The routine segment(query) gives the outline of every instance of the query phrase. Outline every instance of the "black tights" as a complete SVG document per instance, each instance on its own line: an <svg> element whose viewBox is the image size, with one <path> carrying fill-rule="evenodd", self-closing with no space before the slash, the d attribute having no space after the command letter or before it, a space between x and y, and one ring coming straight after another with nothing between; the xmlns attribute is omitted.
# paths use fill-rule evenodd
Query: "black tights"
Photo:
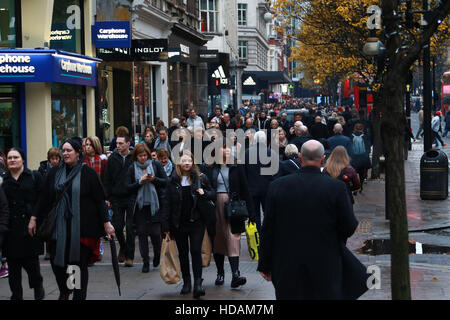
<svg viewBox="0 0 450 320"><path fill-rule="evenodd" d="M224 274L224 264L225 256L221 254L214 254L214 258L216 265L218 274ZM235 257L228 257L231 269L233 274L239 271L239 256Z"/></svg>
<svg viewBox="0 0 450 320"><path fill-rule="evenodd" d="M80 244L80 262L75 264L80 268L80 289L74 289L73 300L86 300L87 295L88 277L88 263L90 252L91 252L89 248L82 244ZM55 266L53 263L56 247L49 245L50 252L51 256L51 264L53 272L55 275L60 294L65 294L71 291L67 285L67 281L68 277L67 270L68 266L63 267Z"/></svg>
<svg viewBox="0 0 450 320"><path fill-rule="evenodd" d="M201 250L205 229L204 223L196 222L188 225L183 225L175 234L175 238L179 254L180 264L182 275L184 281L190 281L189 252L190 251L192 259L192 264L194 279L200 279L202 276L202 263Z"/></svg>

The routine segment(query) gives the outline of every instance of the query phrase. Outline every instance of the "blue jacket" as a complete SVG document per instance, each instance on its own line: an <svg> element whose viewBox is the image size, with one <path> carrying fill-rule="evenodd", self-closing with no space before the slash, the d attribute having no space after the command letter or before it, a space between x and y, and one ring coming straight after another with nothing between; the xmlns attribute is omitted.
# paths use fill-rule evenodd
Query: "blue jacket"
<svg viewBox="0 0 450 320"><path fill-rule="evenodd" d="M348 137L341 134L335 134L335 135L327 139L331 153L333 151L335 147L340 146L344 146L346 149L349 156L351 157L353 153L352 148L352 140Z"/></svg>

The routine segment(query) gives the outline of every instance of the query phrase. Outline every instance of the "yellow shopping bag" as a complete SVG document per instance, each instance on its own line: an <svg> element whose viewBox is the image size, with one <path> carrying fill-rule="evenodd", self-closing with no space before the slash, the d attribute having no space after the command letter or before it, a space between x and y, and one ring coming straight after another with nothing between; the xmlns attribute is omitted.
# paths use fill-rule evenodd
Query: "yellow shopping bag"
<svg viewBox="0 0 450 320"><path fill-rule="evenodd" d="M248 246L249 254L253 261L258 261L259 259L259 243L260 245L259 238L259 234L255 223L248 223L246 227L246 235Z"/></svg>

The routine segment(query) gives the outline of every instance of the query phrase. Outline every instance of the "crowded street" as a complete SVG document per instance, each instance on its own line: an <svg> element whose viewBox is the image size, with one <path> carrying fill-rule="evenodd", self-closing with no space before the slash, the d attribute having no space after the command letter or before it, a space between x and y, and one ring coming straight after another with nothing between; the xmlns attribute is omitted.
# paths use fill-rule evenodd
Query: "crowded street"
<svg viewBox="0 0 450 320"><path fill-rule="evenodd" d="M239 300L242 315L280 316L279 300L450 300L450 203L448 196L450 137L450 1L365 1L358 6L346 1L173 0L144 1L100 0L0 0L0 285L0 300L158 300L182 301L169 312L171 317L193 315L209 317L234 314ZM214 301L227 301L228 305L210 309ZM189 308L201 300L210 301L204 307ZM262 301L260 305L244 304L249 301Z"/></svg>

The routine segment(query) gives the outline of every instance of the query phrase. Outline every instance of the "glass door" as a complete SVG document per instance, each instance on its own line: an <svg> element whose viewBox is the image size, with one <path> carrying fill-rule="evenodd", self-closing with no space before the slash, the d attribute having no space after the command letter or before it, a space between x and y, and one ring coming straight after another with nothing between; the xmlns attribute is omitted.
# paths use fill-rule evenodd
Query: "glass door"
<svg viewBox="0 0 450 320"><path fill-rule="evenodd" d="M17 86L13 85L0 85L0 149L6 153L11 147L20 147L20 127L19 129L20 122L19 107L18 90Z"/></svg>

